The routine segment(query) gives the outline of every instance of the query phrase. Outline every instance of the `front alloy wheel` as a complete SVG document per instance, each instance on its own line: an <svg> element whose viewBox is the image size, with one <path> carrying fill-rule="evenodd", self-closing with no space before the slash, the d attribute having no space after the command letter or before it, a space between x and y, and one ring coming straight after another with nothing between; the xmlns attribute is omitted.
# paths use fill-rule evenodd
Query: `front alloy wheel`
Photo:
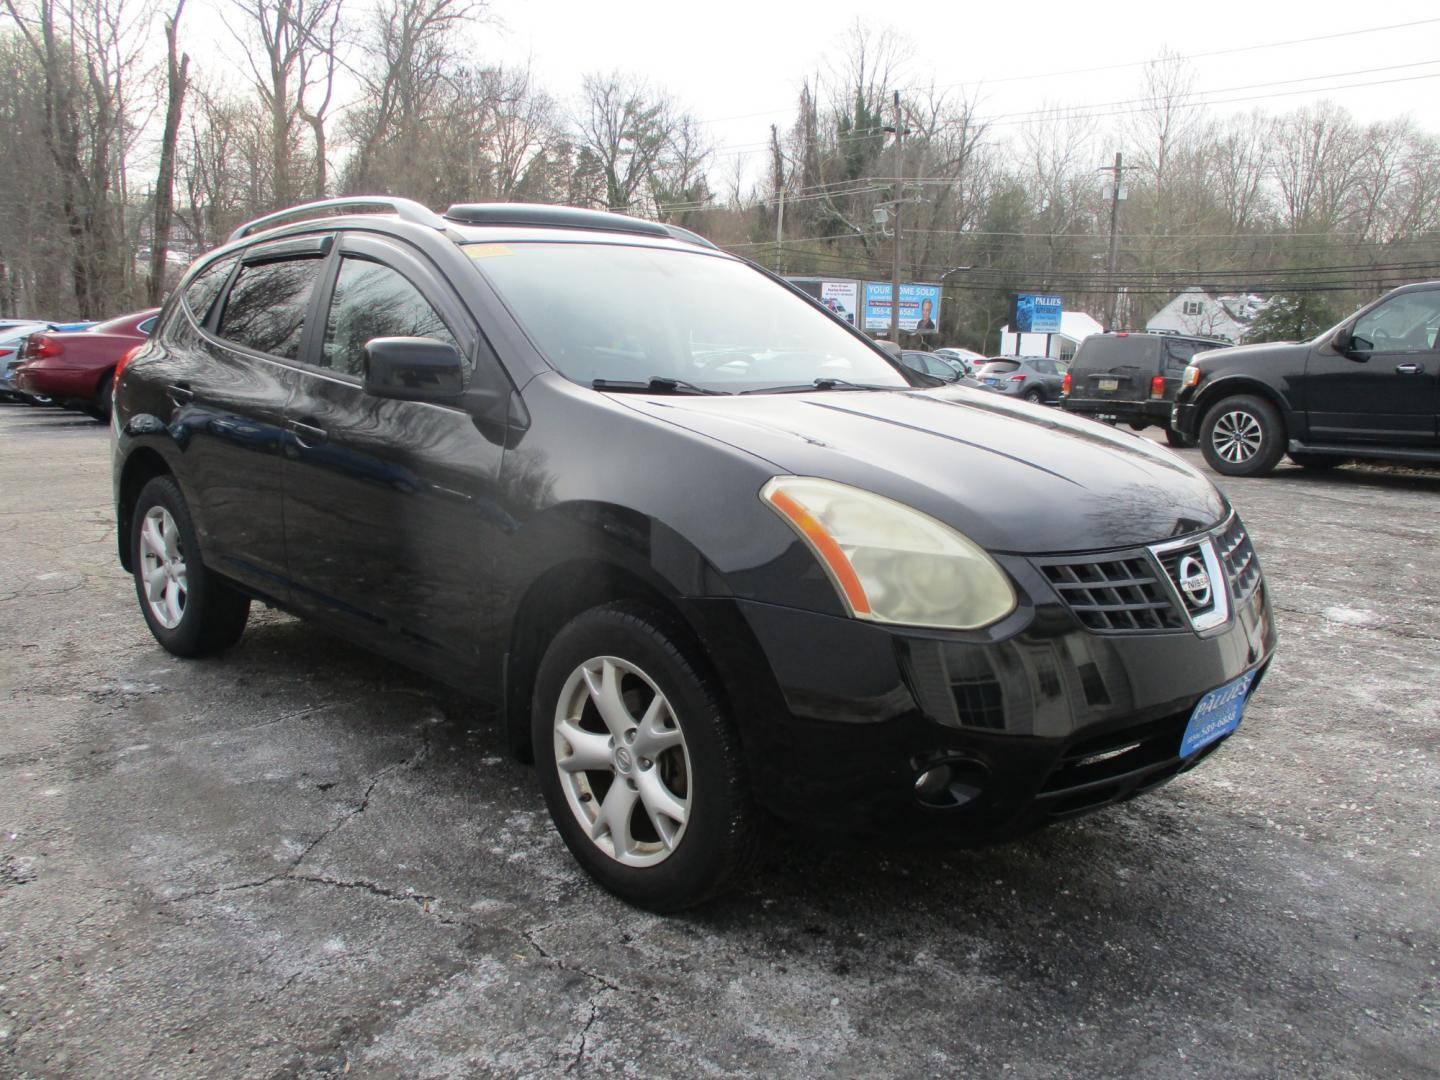
<svg viewBox="0 0 1440 1080"><path fill-rule="evenodd" d="M636 665L617 657L602 656L585 661L574 669L561 691L554 715L555 760L567 804L590 840L607 855L626 866L650 867L668 858L683 838L688 818L691 770L688 749L670 702L650 677Z"/></svg>
<svg viewBox="0 0 1440 1080"><path fill-rule="evenodd" d="M747 874L758 850L759 826L737 733L702 650L674 614L624 600L579 613L554 636L536 672L532 710L532 742L540 786L556 828L577 861L598 883L629 902L664 913L699 904Z"/></svg>
<svg viewBox="0 0 1440 1080"><path fill-rule="evenodd" d="M1222 400L1209 410L1203 423L1200 442L1207 463L1222 475L1246 477L1262 476L1272 471L1285 451L1284 427L1279 414L1269 402L1255 396L1241 395Z"/></svg>

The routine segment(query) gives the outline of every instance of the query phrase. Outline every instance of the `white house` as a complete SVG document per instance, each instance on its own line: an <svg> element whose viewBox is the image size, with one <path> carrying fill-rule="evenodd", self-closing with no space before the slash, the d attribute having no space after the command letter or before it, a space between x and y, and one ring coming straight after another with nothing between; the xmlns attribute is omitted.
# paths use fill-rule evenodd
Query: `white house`
<svg viewBox="0 0 1440 1080"><path fill-rule="evenodd" d="M1102 325L1086 313L1077 311L1064 311L1061 317L1061 330L1055 334L1025 333L1020 334L1018 355L1047 355L1059 360L1069 361L1073 356L1080 341L1092 334L1103 332ZM1007 325L1001 328L999 355L1017 355L1016 336Z"/></svg>
<svg viewBox="0 0 1440 1080"><path fill-rule="evenodd" d="M1163 331L1221 338L1237 343L1243 339L1251 321L1264 307L1266 302L1259 297L1248 294L1218 294L1199 286L1192 286L1174 297L1148 320L1145 327L1147 331Z"/></svg>

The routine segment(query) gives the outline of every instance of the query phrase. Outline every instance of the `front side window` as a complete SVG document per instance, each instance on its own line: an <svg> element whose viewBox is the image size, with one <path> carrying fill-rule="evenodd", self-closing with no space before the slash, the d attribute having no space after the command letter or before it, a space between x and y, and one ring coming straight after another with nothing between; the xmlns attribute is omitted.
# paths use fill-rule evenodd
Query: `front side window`
<svg viewBox="0 0 1440 1080"><path fill-rule="evenodd" d="M363 350L366 342L375 337L424 337L461 347L438 314L414 285L390 266L346 256L342 261L331 303L322 352L322 364L342 374L363 378Z"/></svg>
<svg viewBox="0 0 1440 1080"><path fill-rule="evenodd" d="M318 255L243 265L225 301L218 330L220 336L239 345L288 360L298 359L306 309L322 263Z"/></svg>
<svg viewBox="0 0 1440 1080"><path fill-rule="evenodd" d="M1383 303L1363 315L1356 321L1352 335L1354 346L1362 350L1387 351L1421 351L1433 349L1440 324L1440 291L1422 291L1403 294Z"/></svg>
<svg viewBox="0 0 1440 1080"><path fill-rule="evenodd" d="M492 284L547 360L567 378L586 385L602 380L644 383L652 378L677 379L719 392L762 391L810 384L825 379L902 389L912 385L881 355L810 302L734 259L704 253L610 243L476 243L465 247L477 268Z"/></svg>

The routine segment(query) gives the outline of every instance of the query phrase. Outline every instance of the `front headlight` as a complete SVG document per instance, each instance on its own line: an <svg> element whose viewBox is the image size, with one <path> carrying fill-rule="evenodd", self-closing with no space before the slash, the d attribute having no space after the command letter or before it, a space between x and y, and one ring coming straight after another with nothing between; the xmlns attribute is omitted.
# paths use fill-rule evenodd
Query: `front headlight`
<svg viewBox="0 0 1440 1080"><path fill-rule="evenodd" d="M1200 371L1193 363L1187 365L1183 371L1182 380L1182 388L1191 388L1198 384L1200 377Z"/></svg>
<svg viewBox="0 0 1440 1080"><path fill-rule="evenodd" d="M1016 595L1006 575L986 552L954 529L908 506L864 490L818 478L786 476L771 479L761 491L761 498L786 520L820 560L853 617L885 623L960 630L975 629L992 624L1016 609Z"/></svg>

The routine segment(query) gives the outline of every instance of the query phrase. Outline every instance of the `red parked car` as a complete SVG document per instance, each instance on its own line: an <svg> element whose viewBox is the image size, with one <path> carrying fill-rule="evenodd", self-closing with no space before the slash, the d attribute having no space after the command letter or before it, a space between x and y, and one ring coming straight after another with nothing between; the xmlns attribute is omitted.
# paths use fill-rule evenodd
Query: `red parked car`
<svg viewBox="0 0 1440 1080"><path fill-rule="evenodd" d="M113 319L74 333L41 332L30 335L21 351L22 365L15 370L18 389L30 394L46 396L69 407L77 408L99 419L108 419L111 406L111 385L116 364L126 352L145 341L154 325L160 309L155 308Z"/></svg>

